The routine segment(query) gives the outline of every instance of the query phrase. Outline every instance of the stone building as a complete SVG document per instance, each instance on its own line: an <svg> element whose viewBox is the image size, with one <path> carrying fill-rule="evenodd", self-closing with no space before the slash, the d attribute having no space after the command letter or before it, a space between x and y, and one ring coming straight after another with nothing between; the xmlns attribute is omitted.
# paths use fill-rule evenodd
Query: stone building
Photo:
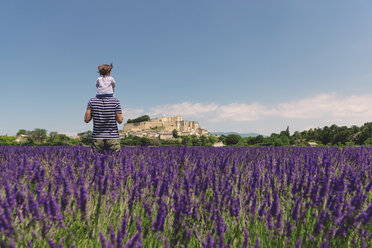
<svg viewBox="0 0 372 248"><path fill-rule="evenodd" d="M152 138L169 139L173 139L173 130L176 130L179 136L184 135L195 135L198 137L202 135L210 136L210 132L200 127L199 123L196 121L189 121L183 120L183 116L179 116L169 117L163 116L146 121L137 123L125 123L124 126L122 135L125 137L132 135L135 136Z"/></svg>

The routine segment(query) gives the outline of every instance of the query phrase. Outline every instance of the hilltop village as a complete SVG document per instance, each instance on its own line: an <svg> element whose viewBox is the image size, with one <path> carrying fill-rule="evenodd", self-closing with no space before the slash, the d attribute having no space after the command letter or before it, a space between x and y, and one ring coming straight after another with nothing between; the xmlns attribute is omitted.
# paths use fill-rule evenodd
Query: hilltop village
<svg viewBox="0 0 372 248"><path fill-rule="evenodd" d="M174 139L174 132L181 136L194 135L197 137L203 136L201 135L208 136L212 134L209 131L200 127L199 123L196 121L191 121L183 120L183 116L179 116L169 117L164 116L145 121L133 123L128 123L124 124L123 132L121 132L121 136L124 137L134 136L152 138L157 138L167 140Z"/></svg>

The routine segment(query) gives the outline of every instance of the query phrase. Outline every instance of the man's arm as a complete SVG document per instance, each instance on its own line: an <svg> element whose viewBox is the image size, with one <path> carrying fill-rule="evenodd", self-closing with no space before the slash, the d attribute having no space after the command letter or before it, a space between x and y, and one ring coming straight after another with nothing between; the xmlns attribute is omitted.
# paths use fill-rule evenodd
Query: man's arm
<svg viewBox="0 0 372 248"><path fill-rule="evenodd" d="M116 120L120 125L123 121L123 114L121 113L116 113Z"/></svg>
<svg viewBox="0 0 372 248"><path fill-rule="evenodd" d="M91 109L87 109L84 117L84 121L87 123L89 123L91 121L92 117L91 113Z"/></svg>

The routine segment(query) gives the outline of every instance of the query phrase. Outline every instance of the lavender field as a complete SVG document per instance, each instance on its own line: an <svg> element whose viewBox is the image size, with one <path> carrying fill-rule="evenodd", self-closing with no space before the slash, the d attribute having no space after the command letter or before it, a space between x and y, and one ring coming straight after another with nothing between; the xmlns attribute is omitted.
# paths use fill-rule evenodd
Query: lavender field
<svg viewBox="0 0 372 248"><path fill-rule="evenodd" d="M12 147L0 146L0 247L7 247L372 247L372 147L346 148L298 148L294 147L268 148L245 148L231 147L223 148L201 147L143 147L123 148L121 155L93 155L88 147Z"/></svg>

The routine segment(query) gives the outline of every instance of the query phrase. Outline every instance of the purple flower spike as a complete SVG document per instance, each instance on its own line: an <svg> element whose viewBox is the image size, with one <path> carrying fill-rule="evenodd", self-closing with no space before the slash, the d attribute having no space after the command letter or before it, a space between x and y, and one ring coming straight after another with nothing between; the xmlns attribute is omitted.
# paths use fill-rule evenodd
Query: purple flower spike
<svg viewBox="0 0 372 248"><path fill-rule="evenodd" d="M101 230L99 233L99 234L102 248L106 248L107 247L106 243L106 239Z"/></svg>
<svg viewBox="0 0 372 248"><path fill-rule="evenodd" d="M274 190L274 194L273 199L274 197L272 204L271 210L269 211L271 211L271 215L274 217L276 217L278 215L280 207L280 201L278 193L275 191Z"/></svg>
<svg viewBox="0 0 372 248"><path fill-rule="evenodd" d="M203 248L213 248L215 244L215 242L212 235L210 234L209 233L207 240L203 245Z"/></svg>
<svg viewBox="0 0 372 248"><path fill-rule="evenodd" d="M167 236L164 236L164 248L171 248L169 244Z"/></svg>
<svg viewBox="0 0 372 248"><path fill-rule="evenodd" d="M363 218L362 216L362 224L365 225L371 220L372 216L372 202L371 202L367 210L365 210L362 214Z"/></svg>
<svg viewBox="0 0 372 248"><path fill-rule="evenodd" d="M125 247L130 248L138 247L137 246L137 242L141 242L142 243L140 239L141 239L141 233L138 233L138 232L130 239L129 239L125 246Z"/></svg>
<svg viewBox="0 0 372 248"><path fill-rule="evenodd" d="M266 206L266 202L264 202L259 209L258 214L258 219L262 220L265 216L266 214L266 209L265 211Z"/></svg>
<svg viewBox="0 0 372 248"><path fill-rule="evenodd" d="M260 240L258 236L256 239L256 242L254 246L251 247L253 248L260 248Z"/></svg>
<svg viewBox="0 0 372 248"><path fill-rule="evenodd" d="M302 239L301 236L293 247L294 248L300 248L302 243Z"/></svg>
<svg viewBox="0 0 372 248"><path fill-rule="evenodd" d="M84 218L86 217L87 209L87 201L88 197L86 189L83 183L80 187L80 200L79 198L80 204L80 209L82 213L82 217Z"/></svg>
<svg viewBox="0 0 372 248"><path fill-rule="evenodd" d="M48 239L48 244L49 244L51 248L57 248L57 245L50 239Z"/></svg>
<svg viewBox="0 0 372 248"><path fill-rule="evenodd" d="M330 248L330 247L327 241L324 241L320 246L319 248Z"/></svg>
<svg viewBox="0 0 372 248"><path fill-rule="evenodd" d="M164 230L164 225L166 216L166 212L165 205L162 203L161 203L158 210L155 222L153 224L153 231L156 232L160 231L163 232Z"/></svg>
<svg viewBox="0 0 372 248"><path fill-rule="evenodd" d="M295 207L293 208L292 213L292 219L296 221L297 222L299 218L299 209L300 199L299 197L296 201Z"/></svg>
<svg viewBox="0 0 372 248"><path fill-rule="evenodd" d="M291 237L291 236L293 229L293 225L289 220L286 225L286 235L287 237Z"/></svg>
<svg viewBox="0 0 372 248"><path fill-rule="evenodd" d="M282 215L279 211L279 213L277 217L276 227L278 230L282 230L283 228L283 220Z"/></svg>
<svg viewBox="0 0 372 248"><path fill-rule="evenodd" d="M244 232L245 235L243 240L242 247L243 248L248 248L249 242L249 233L247 229L245 229Z"/></svg>

